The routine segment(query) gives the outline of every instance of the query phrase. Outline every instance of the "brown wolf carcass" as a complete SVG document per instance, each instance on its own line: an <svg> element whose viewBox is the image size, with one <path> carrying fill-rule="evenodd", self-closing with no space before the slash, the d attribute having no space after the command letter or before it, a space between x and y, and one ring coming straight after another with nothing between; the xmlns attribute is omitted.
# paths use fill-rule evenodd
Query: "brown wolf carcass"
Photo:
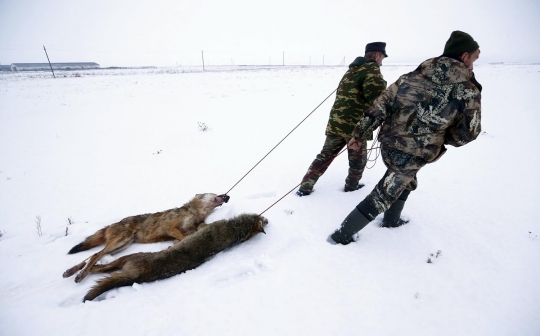
<svg viewBox="0 0 540 336"><path fill-rule="evenodd" d="M255 214L242 214L228 220L220 220L207 225L177 244L163 251L151 253L137 253L124 256L108 264L102 265L96 265L90 270L94 273L107 272L112 274L99 280L95 285L86 295L82 301L92 300L103 293L117 287L128 286L138 283L149 282L167 278L194 269L218 253L232 247L249 239L260 232L264 233L264 226L268 223L267 219Z"/></svg>
<svg viewBox="0 0 540 336"><path fill-rule="evenodd" d="M63 278L70 277L78 271L83 270L75 277L75 282L81 282L88 274L90 270L103 255L116 253L126 248L132 243L151 243L170 240L180 241L203 226L205 218L216 208L229 200L229 196L210 193L198 194L181 207L155 213L127 217L118 222L105 227L87 238L81 243L73 247L68 253L71 254L90 249L104 243L105 247L97 253L91 256L88 262L84 261L63 272Z"/></svg>

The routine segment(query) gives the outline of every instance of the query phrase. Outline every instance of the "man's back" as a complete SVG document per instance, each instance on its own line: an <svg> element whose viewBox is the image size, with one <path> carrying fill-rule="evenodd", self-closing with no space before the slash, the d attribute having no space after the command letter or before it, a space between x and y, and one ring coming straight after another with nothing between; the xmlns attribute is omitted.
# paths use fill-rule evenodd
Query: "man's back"
<svg viewBox="0 0 540 336"><path fill-rule="evenodd" d="M336 95L335 101L331 111L330 116L326 130L326 135L332 135L345 137L349 137L358 121L363 115L363 113L386 88L386 82L383 78L379 66L374 60L363 57L358 57L349 67L348 71L344 75L340 82Z"/></svg>
<svg viewBox="0 0 540 336"><path fill-rule="evenodd" d="M375 118L383 118L384 122L381 129L379 140L384 144L404 152L421 158L428 162L433 162L445 152L443 144L449 144L455 146L461 146L475 139L480 132L480 91L471 80L474 74L462 62L446 57L437 57L424 62L414 71L400 77L375 103L374 108L366 111L366 116L371 116Z"/></svg>

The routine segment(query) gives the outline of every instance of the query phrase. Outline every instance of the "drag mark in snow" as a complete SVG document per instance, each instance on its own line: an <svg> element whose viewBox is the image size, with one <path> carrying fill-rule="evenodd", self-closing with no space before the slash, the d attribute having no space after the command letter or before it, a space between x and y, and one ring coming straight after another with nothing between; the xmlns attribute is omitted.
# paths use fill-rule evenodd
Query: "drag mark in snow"
<svg viewBox="0 0 540 336"><path fill-rule="evenodd" d="M250 195L245 198L249 199L254 199L265 198L274 197L276 196L276 192L262 192L264 193L259 193Z"/></svg>
<svg viewBox="0 0 540 336"><path fill-rule="evenodd" d="M273 261L271 257L265 254L260 254L262 255L255 256L251 264L245 265L239 265L235 268L232 269L230 268L217 274L211 277L211 281L214 285L221 286L227 286L235 283L240 281L244 281L251 277L258 275L259 273L274 269Z"/></svg>

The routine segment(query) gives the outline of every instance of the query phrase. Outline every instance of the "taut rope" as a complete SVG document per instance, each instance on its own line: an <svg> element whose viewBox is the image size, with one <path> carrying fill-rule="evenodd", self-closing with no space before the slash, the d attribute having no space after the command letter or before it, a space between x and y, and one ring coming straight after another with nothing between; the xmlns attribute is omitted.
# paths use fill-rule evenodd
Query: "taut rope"
<svg viewBox="0 0 540 336"><path fill-rule="evenodd" d="M327 161L327 162L312 173L305 179L294 187L279 199L266 209L258 215L260 216L272 207L293 191L302 184L305 180L310 178L316 173L324 167L330 164L334 159L345 151L348 147L347 146L343 149L333 158ZM375 143L375 140L374 143L371 147L371 148L367 150L368 154L368 158L371 154L372 149L378 149L381 147L374 147ZM375 159L370 161L376 161L378 154ZM374 164L373 166L368 168L369 169L373 168ZM362 150L358 151L359 152Z"/></svg>
<svg viewBox="0 0 540 336"><path fill-rule="evenodd" d="M246 177L254 168L258 165L276 148L294 131L312 114L332 95L337 91L337 88L331 93L314 109L297 125L275 146L256 164L235 184L233 186L226 194L227 194Z"/></svg>

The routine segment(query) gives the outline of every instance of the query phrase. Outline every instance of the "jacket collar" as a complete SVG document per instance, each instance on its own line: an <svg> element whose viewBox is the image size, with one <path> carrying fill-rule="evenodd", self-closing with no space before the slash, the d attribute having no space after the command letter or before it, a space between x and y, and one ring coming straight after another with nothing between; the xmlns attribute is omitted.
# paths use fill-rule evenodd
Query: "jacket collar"
<svg viewBox="0 0 540 336"><path fill-rule="evenodd" d="M357 57L349 66L349 67L356 66L360 66L366 63L371 62L376 62L374 59L362 57Z"/></svg>

